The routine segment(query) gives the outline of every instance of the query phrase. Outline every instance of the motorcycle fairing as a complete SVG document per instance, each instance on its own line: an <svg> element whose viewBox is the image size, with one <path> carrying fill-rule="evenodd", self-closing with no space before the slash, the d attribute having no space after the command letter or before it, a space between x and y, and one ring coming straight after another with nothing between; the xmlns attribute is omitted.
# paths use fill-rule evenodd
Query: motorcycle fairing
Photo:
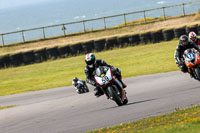
<svg viewBox="0 0 200 133"><path fill-rule="evenodd" d="M109 82L113 80L113 75L111 69L109 68L104 75L104 73L99 73L98 76L95 76L95 79L98 85L99 84L101 87L106 85L109 83L111 83ZM106 70L105 68L104 70Z"/></svg>

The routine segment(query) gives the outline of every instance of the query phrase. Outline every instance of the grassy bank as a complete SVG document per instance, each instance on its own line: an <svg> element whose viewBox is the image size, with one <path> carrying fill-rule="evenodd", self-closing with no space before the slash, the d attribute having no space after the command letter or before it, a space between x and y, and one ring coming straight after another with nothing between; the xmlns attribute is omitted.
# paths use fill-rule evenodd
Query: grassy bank
<svg viewBox="0 0 200 133"><path fill-rule="evenodd" d="M133 122L122 124L108 128L105 128L89 132L86 133L133 133L137 132L148 133L192 133L198 133L200 130L200 106L196 106L191 108L180 110L178 108L178 110L172 113L159 116L152 117L144 119L143 119Z"/></svg>
<svg viewBox="0 0 200 133"><path fill-rule="evenodd" d="M71 85L71 82L74 76L77 76L78 78L85 79L84 68L85 64L84 59L85 54L80 56L74 57L56 60L30 65L0 70L0 96L39 90ZM130 47L97 53L96 54L96 58L104 59L107 63L112 65L121 69L123 77L126 77L158 73L178 70L176 66L175 61L173 57L174 55L174 51L177 45L178 41L171 41L169 42L164 42L156 44L141 45L134 47Z"/></svg>

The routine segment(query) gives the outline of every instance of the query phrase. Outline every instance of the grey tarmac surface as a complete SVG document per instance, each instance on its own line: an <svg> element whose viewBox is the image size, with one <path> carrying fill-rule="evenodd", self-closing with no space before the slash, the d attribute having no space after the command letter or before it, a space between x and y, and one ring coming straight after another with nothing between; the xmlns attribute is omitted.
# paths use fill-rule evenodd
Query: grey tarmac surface
<svg viewBox="0 0 200 133"><path fill-rule="evenodd" d="M86 94L77 94L72 86L34 92L0 97L0 106L14 105L18 105L17 107L1 110L0 111L0 132L5 133L78 133L92 130L115 125L140 119L172 112L177 108L185 108L200 104L200 82L190 78L189 74L184 74L181 72L175 71L177 72L172 72L128 78L124 79L124 81L128 86L126 89L129 102L127 105L119 107L111 100L107 100L105 96L97 98L93 95L93 88L89 85L90 92Z"/></svg>

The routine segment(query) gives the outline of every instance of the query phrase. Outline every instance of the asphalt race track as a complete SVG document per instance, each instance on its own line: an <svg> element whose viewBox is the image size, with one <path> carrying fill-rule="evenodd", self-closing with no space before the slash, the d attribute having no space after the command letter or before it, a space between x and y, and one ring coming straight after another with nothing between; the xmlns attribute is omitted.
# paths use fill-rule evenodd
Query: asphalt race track
<svg viewBox="0 0 200 133"><path fill-rule="evenodd" d="M173 112L177 108L182 108L189 107L200 104L200 82L190 78L189 74L185 74L178 72L173 72L143 76L141 76L124 79L128 86L126 90L129 101L127 105L119 107L111 100L107 100L105 96L101 96L100 98L96 98L93 94L93 88L89 86L91 91L86 94L77 94L72 86L41 91L0 97L0 106L14 105L18 105L17 107L1 110L0 111L0 132L5 133L78 133L88 131L118 124L132 121L152 116Z"/></svg>

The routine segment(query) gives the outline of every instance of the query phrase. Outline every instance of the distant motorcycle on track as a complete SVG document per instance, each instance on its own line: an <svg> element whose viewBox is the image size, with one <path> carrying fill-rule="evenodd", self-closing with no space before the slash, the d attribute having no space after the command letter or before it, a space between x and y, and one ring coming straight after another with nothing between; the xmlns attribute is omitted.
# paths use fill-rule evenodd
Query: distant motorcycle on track
<svg viewBox="0 0 200 133"><path fill-rule="evenodd" d="M74 79L72 81L72 86L73 84L75 88L77 93L80 94L86 93L89 92L88 86L87 85L85 81L77 78L78 77L74 77Z"/></svg>

